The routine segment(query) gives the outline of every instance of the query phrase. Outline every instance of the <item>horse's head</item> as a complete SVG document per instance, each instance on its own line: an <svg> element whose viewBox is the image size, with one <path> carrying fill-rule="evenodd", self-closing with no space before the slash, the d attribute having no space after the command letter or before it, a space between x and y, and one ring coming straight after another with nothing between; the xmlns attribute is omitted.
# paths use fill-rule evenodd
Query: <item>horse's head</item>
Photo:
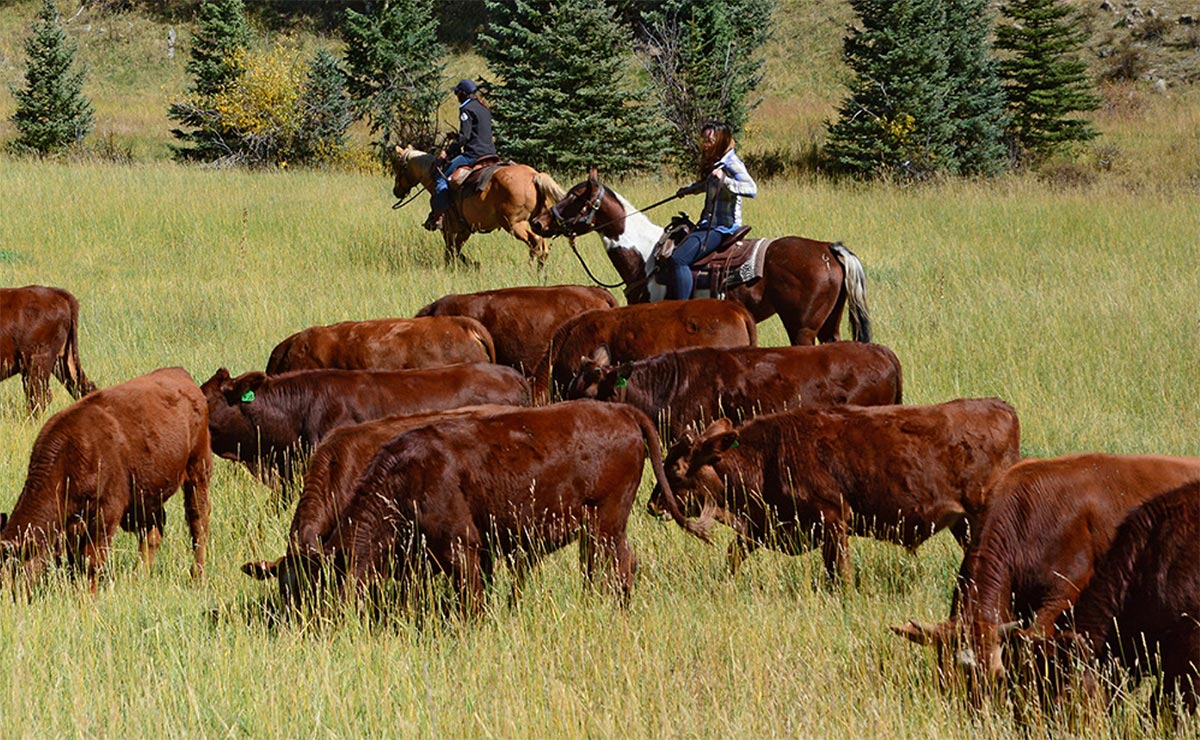
<svg viewBox="0 0 1200 740"><path fill-rule="evenodd" d="M623 218L625 214L624 206L611 191L599 182L597 172L594 167L586 180L570 188L562 198L547 210L530 220L531 229L541 237L566 236L573 237L588 233L599 228L619 234L624 228Z"/></svg>
<svg viewBox="0 0 1200 740"><path fill-rule="evenodd" d="M424 153L410 146L396 146L391 157L392 170L395 178L393 192L395 197L402 200L406 197L414 186L422 183L422 178L420 172L420 160Z"/></svg>

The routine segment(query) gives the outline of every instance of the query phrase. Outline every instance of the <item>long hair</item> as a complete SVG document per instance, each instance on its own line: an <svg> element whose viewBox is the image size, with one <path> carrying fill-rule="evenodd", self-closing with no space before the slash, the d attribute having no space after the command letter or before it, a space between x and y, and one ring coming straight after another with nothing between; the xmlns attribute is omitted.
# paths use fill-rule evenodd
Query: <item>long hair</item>
<svg viewBox="0 0 1200 740"><path fill-rule="evenodd" d="M698 180L705 180L720 159L734 147L733 136L727 123L713 120L705 122L701 129L701 135L709 131L714 132L714 141L710 144L702 143L700 162L698 172Z"/></svg>

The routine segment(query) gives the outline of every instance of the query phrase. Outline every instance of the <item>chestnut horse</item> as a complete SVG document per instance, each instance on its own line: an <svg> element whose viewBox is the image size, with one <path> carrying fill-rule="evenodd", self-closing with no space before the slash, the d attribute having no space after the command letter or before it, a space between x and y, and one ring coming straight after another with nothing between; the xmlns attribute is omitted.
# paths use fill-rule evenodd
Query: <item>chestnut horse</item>
<svg viewBox="0 0 1200 740"><path fill-rule="evenodd" d="M554 201L564 196L564 191L550 175L521 164L512 164L498 168L481 192L454 191L451 208L443 219L444 256L447 266L456 261L472 266L478 265L462 255L462 247L472 233L485 233L501 228L529 246L531 261L536 259L539 270L544 264L549 253L545 240L529 229L529 219L547 210ZM433 193L436 157L411 147L396 147L392 160L392 167L395 177L393 194L402 201L418 183Z"/></svg>
<svg viewBox="0 0 1200 740"><path fill-rule="evenodd" d="M843 310L848 306L852 335L856 341L870 342L869 317L866 302L866 276L859 258L839 243L817 241L796 236L773 239L767 248L762 279L729 288L725 296L746 307L758 323L778 313L793 346L838 341ZM599 183L594 169L586 180L572 187L555 205L529 222L534 231L545 237L564 235L572 238L593 231L600 235L609 257L626 286L625 291L629 304L663 300L666 288L655 281L654 249L664 232L615 191Z"/></svg>

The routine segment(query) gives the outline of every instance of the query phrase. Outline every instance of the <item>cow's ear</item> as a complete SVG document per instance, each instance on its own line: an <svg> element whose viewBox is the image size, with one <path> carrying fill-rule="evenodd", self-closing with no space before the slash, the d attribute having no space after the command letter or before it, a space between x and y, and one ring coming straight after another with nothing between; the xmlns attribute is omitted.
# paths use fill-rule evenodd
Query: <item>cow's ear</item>
<svg viewBox="0 0 1200 740"><path fill-rule="evenodd" d="M938 645L946 641L950 632L950 624L945 622L934 624L912 621L902 626L891 626L890 631L915 643L921 645Z"/></svg>
<svg viewBox="0 0 1200 740"><path fill-rule="evenodd" d="M275 578L283 558L273 561L253 561L245 563L242 567L242 571L247 575L256 580L267 580Z"/></svg>
<svg viewBox="0 0 1200 740"><path fill-rule="evenodd" d="M589 359L590 359L598 365L604 367L611 364L611 354L607 345L602 344L595 349Z"/></svg>
<svg viewBox="0 0 1200 740"><path fill-rule="evenodd" d="M3 530L7 526L9 515L5 513L0 512L0 530Z"/></svg>
<svg viewBox="0 0 1200 740"><path fill-rule="evenodd" d="M616 374L619 379L627 381L630 377L632 373L632 362L625 362L616 367Z"/></svg>
<svg viewBox="0 0 1200 740"><path fill-rule="evenodd" d="M696 443L692 458L692 466L710 464L716 461L722 453L738 445L738 433L729 419L723 418L711 423Z"/></svg>
<svg viewBox="0 0 1200 740"><path fill-rule="evenodd" d="M223 392L226 398L231 405L252 403L255 399L257 392L267 376L262 372L255 371L243 374L229 383L227 387L223 387Z"/></svg>
<svg viewBox="0 0 1200 740"><path fill-rule="evenodd" d="M226 368L220 367L210 378L201 385L201 390L207 395L224 391L224 387L230 379L230 373Z"/></svg>

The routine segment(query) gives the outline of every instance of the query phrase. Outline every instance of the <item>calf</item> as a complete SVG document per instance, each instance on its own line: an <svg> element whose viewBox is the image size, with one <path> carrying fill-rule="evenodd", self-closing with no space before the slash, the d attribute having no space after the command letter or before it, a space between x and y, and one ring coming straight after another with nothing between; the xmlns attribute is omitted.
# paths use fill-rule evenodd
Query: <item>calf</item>
<svg viewBox="0 0 1200 740"><path fill-rule="evenodd" d="M756 345L757 329L753 316L737 303L714 299L693 299L626 306L602 311L589 311L562 324L556 331L545 354L539 362L533 378L535 402L547 402L553 391L564 389L579 372L585 359L601 347L605 347L610 361L616 363L644 359L673 349L702 346L730 347Z"/></svg>
<svg viewBox="0 0 1200 740"><path fill-rule="evenodd" d="M912 641L937 647L942 674L949 677L961 670L969 680L999 678L1005 671L1002 653L1004 638L1020 618L1033 620L1023 634L1040 638L1053 633L1055 625L1093 577L1096 563L1107 550L1121 522L1132 509L1165 491L1200 479L1200 458L1082 454L1046 459L1027 459L1012 467L995 483L989 496L989 507L977 540L977 547L965 554L961 572L962 590L956 593L948 621L932 625L916 622L891 629Z"/></svg>
<svg viewBox="0 0 1200 740"><path fill-rule="evenodd" d="M144 562L149 567L161 542L165 501L182 485L195 562L192 575L199 576L204 568L209 513L208 492L211 464L205 399L190 376L181 368L165 368L91 394L48 419L34 443L25 484L14 509L0 533L0 550L23 559L31 575L39 572L52 557L65 551L71 563L85 564L94 586L106 559L111 537L119 527L137 533Z"/></svg>
<svg viewBox="0 0 1200 740"><path fill-rule="evenodd" d="M491 334L477 321L468 317L446 316L409 319L395 318L343 322L327 326L310 327L286 338L274 348L267 363L266 374L274 374L307 369L393 370L431 368L461 363L492 362L496 357Z"/></svg>
<svg viewBox="0 0 1200 740"><path fill-rule="evenodd" d="M669 351L651 358L614 366L608 363L607 353L603 348L585 362L566 393L571 398L587 397L632 404L653 419L664 417L672 441L678 438L688 424L704 425L726 415L736 424L753 416L808 405L853 404L863 406L899 404L902 400L902 375L899 360L889 348L874 344L837 342L818 346L710 348L706 347Z"/></svg>
<svg viewBox="0 0 1200 740"><path fill-rule="evenodd" d="M811 407L757 417L736 429L728 419L717 420L702 435L685 434L669 451L665 469L686 513L704 511L702 519L716 518L738 534L729 551L729 566L734 573L747 554L762 545L797 554L820 542L829 577L847 579L852 576L848 550L848 534L871 536L913 548L946 526L965 549L985 508L985 493L996 478L1019 457L1019 423L1011 406L996 399L963 399L933 406ZM651 512L659 508L658 490L651 496Z"/></svg>
<svg viewBox="0 0 1200 740"><path fill-rule="evenodd" d="M78 356L78 302L72 294L62 289L38 286L27 286L22 288L0 289L0 381L20 373L30 413L38 414L48 406L51 398L49 380L52 374L61 382L73 398L78 399L96 389L95 385L86 378Z"/></svg>
<svg viewBox="0 0 1200 740"><path fill-rule="evenodd" d="M290 485L297 460L304 458L334 428L393 415L487 403L527 406L530 393L528 383L520 373L508 367L479 363L432 369L399 371L308 370L275 375L252 371L234 378L222 367L202 387L208 406L214 454L242 463L264 483Z"/></svg>
<svg viewBox="0 0 1200 740"><path fill-rule="evenodd" d="M650 420L633 407L582 400L482 417L449 419L405 433L383 447L364 474L348 512L339 555L350 579L362 585L384 574L407 578L425 562L452 575L464 612L482 608L485 581L498 558L508 560L517 584L540 556L579 538L585 574L591 579L600 556L611 562L613 583L624 604L632 586L636 561L626 541L626 525L641 479L647 447L666 510L691 534L706 540L706 530L682 517L664 474L658 437Z"/></svg>
<svg viewBox="0 0 1200 740"><path fill-rule="evenodd" d="M467 294L445 296L421 309L416 316L467 316L478 320L492 336L495 346L495 362L531 373L545 352L555 329L566 321L586 311L614 308L618 302L605 288L574 285L547 286L529 286L499 289Z"/></svg>
<svg viewBox="0 0 1200 740"><path fill-rule="evenodd" d="M459 416L480 416L514 410L513 406L486 405L387 417L372 421L340 427L329 434L314 450L305 473L303 490L290 527L286 555L275 561L247 562L242 571L259 580L277 578L284 603L295 607L316 588L332 542L338 537L337 527L344 524L342 517L353 500L358 480L375 455L386 442L405 432L438 420Z"/></svg>
<svg viewBox="0 0 1200 740"><path fill-rule="evenodd" d="M1080 595L1074 610L1074 638L1086 654L1100 660L1111 659L1121 663L1137 677L1161 671L1159 693L1168 697L1181 692L1185 707L1195 712L1200 696L1200 482L1193 482L1155 497L1134 510L1120 526L1103 558L1097 563L1094 576Z"/></svg>

